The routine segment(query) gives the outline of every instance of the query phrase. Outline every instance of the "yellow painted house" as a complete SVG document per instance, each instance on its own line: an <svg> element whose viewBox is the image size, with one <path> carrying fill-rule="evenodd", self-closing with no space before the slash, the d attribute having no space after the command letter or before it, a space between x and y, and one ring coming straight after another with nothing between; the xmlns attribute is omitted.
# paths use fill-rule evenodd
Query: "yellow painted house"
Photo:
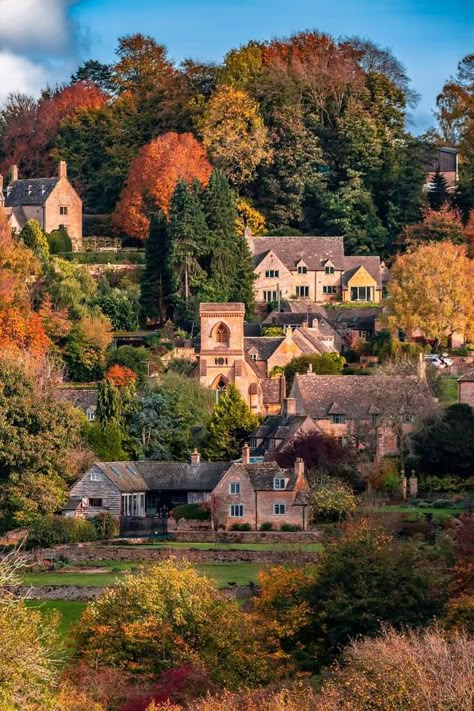
<svg viewBox="0 0 474 711"><path fill-rule="evenodd" d="M378 304L382 299L382 282L386 272L385 266L378 256L345 256L343 238L322 236L292 237L253 237L248 235L249 245L254 256L256 279L255 283L256 301L269 303L284 300L301 299L319 303L342 302L358 303L367 302Z"/></svg>

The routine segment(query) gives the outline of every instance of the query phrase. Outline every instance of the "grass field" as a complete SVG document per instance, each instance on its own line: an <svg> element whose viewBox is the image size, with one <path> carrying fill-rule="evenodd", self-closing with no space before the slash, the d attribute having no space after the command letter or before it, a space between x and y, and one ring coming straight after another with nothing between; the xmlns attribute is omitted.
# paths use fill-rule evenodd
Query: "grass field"
<svg viewBox="0 0 474 711"><path fill-rule="evenodd" d="M458 402L458 389L457 380L455 377L447 376L440 376L436 386L437 394L441 404L447 406L454 404Z"/></svg>
<svg viewBox="0 0 474 711"><path fill-rule="evenodd" d="M63 639L68 639L70 627L78 621L87 603L83 602L62 600L54 601L44 601L28 600L26 603L28 607L36 609L45 614L54 611L58 612L60 615L58 630Z"/></svg>

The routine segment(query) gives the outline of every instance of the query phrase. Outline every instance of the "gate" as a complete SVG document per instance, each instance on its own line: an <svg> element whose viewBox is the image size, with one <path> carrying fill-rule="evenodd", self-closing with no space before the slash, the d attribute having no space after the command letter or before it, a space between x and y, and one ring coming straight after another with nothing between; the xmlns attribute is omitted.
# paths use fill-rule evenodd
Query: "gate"
<svg viewBox="0 0 474 711"><path fill-rule="evenodd" d="M127 538L134 538L149 537L153 538L166 537L168 533L168 528L167 524L168 520L166 517L122 517L120 519L120 537Z"/></svg>

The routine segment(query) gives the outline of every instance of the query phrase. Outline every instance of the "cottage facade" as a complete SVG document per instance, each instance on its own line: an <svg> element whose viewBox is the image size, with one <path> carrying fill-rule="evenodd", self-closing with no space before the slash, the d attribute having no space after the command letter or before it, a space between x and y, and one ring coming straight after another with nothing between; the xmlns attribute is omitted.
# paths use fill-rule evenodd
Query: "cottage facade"
<svg viewBox="0 0 474 711"><path fill-rule="evenodd" d="M3 189L3 177L0 176L0 204L5 208L10 226L15 231L21 231L28 220L33 219L37 221L45 232L49 233L62 227L66 230L75 251L80 250L82 245L82 203L81 199L67 178L67 163L62 160L59 164L58 176L50 178L40 178L20 179L17 166L13 166L11 172L11 179L5 191Z"/></svg>
<svg viewBox="0 0 474 711"><path fill-rule="evenodd" d="M367 302L380 303L382 296L382 279L386 269L377 256L345 256L343 238L322 236L294 237L253 237L248 234L249 245L254 256L256 280L255 285L256 301L268 303L294 299L306 300L319 303L336 302Z"/></svg>

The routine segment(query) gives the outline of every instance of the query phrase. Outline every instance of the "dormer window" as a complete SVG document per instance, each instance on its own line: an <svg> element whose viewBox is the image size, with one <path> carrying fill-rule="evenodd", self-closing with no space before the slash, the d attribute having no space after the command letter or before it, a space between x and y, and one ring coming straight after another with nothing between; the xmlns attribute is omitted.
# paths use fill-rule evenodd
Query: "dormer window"
<svg viewBox="0 0 474 711"><path fill-rule="evenodd" d="M27 195L30 196L31 196L32 192L32 185L28 185L27 190Z"/></svg>
<svg viewBox="0 0 474 711"><path fill-rule="evenodd" d="M274 479L273 486L274 490L285 490L286 488L286 483L284 478L280 477L275 477Z"/></svg>
<svg viewBox="0 0 474 711"><path fill-rule="evenodd" d="M297 268L297 273L300 274L307 274L307 266L305 265L299 265Z"/></svg>
<svg viewBox="0 0 474 711"><path fill-rule="evenodd" d="M335 273L335 269L333 265L326 265L325 268L325 274L333 274Z"/></svg>
<svg viewBox="0 0 474 711"><path fill-rule="evenodd" d="M341 414L331 414L330 419L331 417L331 423L336 424L343 424L347 421L345 415Z"/></svg>

